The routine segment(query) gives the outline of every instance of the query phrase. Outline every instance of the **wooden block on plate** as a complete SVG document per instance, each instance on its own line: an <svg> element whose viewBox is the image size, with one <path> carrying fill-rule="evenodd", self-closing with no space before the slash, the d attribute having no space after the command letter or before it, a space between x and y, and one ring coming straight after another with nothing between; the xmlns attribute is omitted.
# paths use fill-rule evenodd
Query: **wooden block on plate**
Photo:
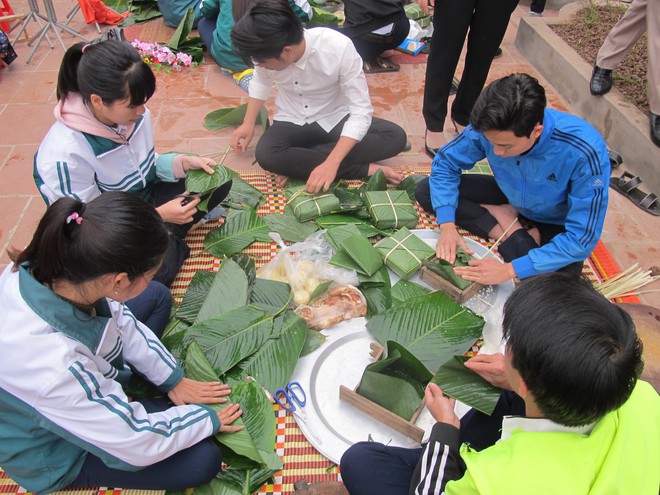
<svg viewBox="0 0 660 495"><path fill-rule="evenodd" d="M441 290L455 300L460 304L468 300L476 294L484 285L474 282L462 291L440 275L425 267L422 267L420 274L420 279L436 290Z"/></svg>
<svg viewBox="0 0 660 495"><path fill-rule="evenodd" d="M356 391L342 385L340 387L340 400L344 401L363 412L371 416L375 419L403 434L419 443L421 443L425 431L414 424L419 416L424 406L423 400L419 405L410 421L408 421L366 398L358 394ZM382 355L384 348L376 343L371 343L371 355L376 362Z"/></svg>

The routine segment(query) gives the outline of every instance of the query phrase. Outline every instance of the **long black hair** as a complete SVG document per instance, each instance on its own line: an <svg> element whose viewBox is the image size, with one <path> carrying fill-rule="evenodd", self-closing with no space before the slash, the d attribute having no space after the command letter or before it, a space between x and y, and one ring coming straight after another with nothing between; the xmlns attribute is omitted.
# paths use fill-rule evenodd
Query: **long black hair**
<svg viewBox="0 0 660 495"><path fill-rule="evenodd" d="M9 256L16 265L28 263L35 279L41 283L50 286L57 280L66 280L76 285L110 273L127 273L130 280L145 274L161 263L168 245L168 232L161 217L154 208L136 195L125 192L107 192L86 204L69 197L58 199L49 207L39 223L32 240L24 251L9 250Z"/></svg>
<svg viewBox="0 0 660 495"><path fill-rule="evenodd" d="M57 99L62 101L70 93L79 93L85 102L89 104L92 93L100 96L105 105L128 99L131 106L143 105L154 94L156 86L155 77L150 67L142 59L138 52L129 42L117 40L106 40L90 44L78 43L69 48L64 55L58 76Z"/></svg>

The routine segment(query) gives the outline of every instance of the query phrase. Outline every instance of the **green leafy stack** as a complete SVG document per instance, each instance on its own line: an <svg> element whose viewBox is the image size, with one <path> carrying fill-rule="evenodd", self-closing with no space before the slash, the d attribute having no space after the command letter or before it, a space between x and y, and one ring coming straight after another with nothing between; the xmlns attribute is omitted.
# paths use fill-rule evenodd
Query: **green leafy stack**
<svg viewBox="0 0 660 495"><path fill-rule="evenodd" d="M232 390L229 401L240 403L243 414L237 424L243 424L245 429L235 433L219 433L216 439L226 447L232 462L229 472L220 473L214 483L244 490L246 482L250 485L247 493L251 493L283 466L274 449L276 425L272 407L263 389L275 390L289 381L305 343L307 333L306 322L287 309L291 300L291 291L288 284L258 279L255 275L254 263L249 257L243 255L224 259L218 273L198 272L193 279L162 341L184 365L186 377L202 381L220 380L229 384ZM248 375L257 381L245 381Z"/></svg>
<svg viewBox="0 0 660 495"><path fill-rule="evenodd" d="M415 228L418 222L418 216L414 206L411 202L406 191L388 190L384 191L368 191L364 193L364 197L367 208L376 228L383 229L399 229L403 227L411 228Z"/></svg>
<svg viewBox="0 0 660 495"><path fill-rule="evenodd" d="M422 262L434 256L435 250L418 237L404 227L391 236L381 239L375 246L382 256L386 265L393 271L402 278L408 279L421 268Z"/></svg>
<svg viewBox="0 0 660 495"><path fill-rule="evenodd" d="M312 194L305 192L304 189L299 189L289 197L289 203L297 219L302 222L314 219L320 216L335 212L340 210L340 202L337 196L331 192Z"/></svg>

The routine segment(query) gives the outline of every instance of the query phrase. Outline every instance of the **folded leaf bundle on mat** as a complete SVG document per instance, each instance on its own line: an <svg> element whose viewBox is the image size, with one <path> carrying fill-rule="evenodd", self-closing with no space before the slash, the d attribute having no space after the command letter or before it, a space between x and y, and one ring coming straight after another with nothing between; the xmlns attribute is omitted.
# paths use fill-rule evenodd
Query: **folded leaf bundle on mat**
<svg viewBox="0 0 660 495"><path fill-rule="evenodd" d="M368 191L364 193L365 203L376 227L380 229L399 229L404 227L411 228L415 228L418 222L418 215L406 191L388 190L386 191Z"/></svg>
<svg viewBox="0 0 660 495"><path fill-rule="evenodd" d="M303 190L299 190L290 197L288 202L292 209L297 219L302 222L314 219L320 216L340 210L340 200L331 192L312 194L307 193Z"/></svg>
<svg viewBox="0 0 660 495"><path fill-rule="evenodd" d="M350 269L367 276L371 276L379 270L383 265L383 260L379 252L373 247L369 241L358 233L357 235L353 235L341 241L336 254L331 258L330 263L341 267Z"/></svg>
<svg viewBox="0 0 660 495"><path fill-rule="evenodd" d="M434 256L435 250L414 234L404 227L391 236L381 239L375 246L382 256L386 265L393 271L402 278L408 279L421 268L422 262Z"/></svg>
<svg viewBox="0 0 660 495"><path fill-rule="evenodd" d="M425 387L433 376L423 363L400 344L391 340L387 342L387 357L371 364L366 367L356 392L364 397L407 420L411 420L424 397Z"/></svg>
<svg viewBox="0 0 660 495"><path fill-rule="evenodd" d="M466 280L458 275L454 271L454 267L461 267L468 266L469 261L474 258L473 257L461 250L457 250L455 262L453 264L443 259L439 259L427 260L423 262L423 265L433 272L439 275L448 281L457 288L463 290L470 286L473 282Z"/></svg>

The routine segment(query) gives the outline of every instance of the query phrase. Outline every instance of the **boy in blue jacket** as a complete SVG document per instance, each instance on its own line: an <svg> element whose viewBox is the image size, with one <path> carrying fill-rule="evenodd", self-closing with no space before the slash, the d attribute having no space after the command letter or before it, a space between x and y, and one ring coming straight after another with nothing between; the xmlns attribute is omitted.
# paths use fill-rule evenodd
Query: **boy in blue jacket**
<svg viewBox="0 0 660 495"><path fill-rule="evenodd" d="M469 266L455 269L456 273L467 280L488 284L497 284L516 277L522 279L548 271L566 271L579 276L584 261L591 253L600 237L607 207L610 164L606 144L598 132L582 118L547 108L545 90L536 79L526 74L512 74L495 81L485 88L474 107L470 125L455 139L440 149L434 159L430 178L417 185L416 198L425 210L436 214L441 235L436 250L437 257L454 263L457 247L472 253L457 230L459 226L482 238L501 239L498 249L504 260L503 264L492 258L471 261ZM488 159L493 175L461 174L484 158Z"/></svg>

